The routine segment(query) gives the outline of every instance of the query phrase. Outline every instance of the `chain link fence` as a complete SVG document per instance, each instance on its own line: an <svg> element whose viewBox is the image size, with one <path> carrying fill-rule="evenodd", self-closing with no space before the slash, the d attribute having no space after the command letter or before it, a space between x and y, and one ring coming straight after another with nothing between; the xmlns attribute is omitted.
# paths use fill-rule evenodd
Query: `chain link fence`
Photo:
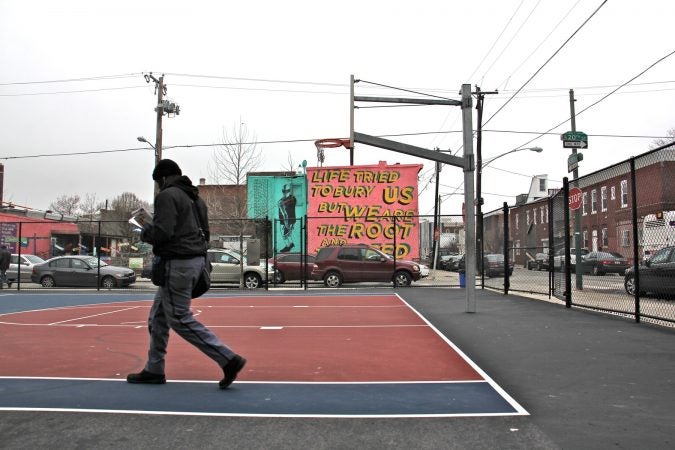
<svg viewBox="0 0 675 450"><path fill-rule="evenodd" d="M487 213L485 217L483 266L488 252L504 253L504 258L514 260L513 276L501 279L485 278L484 286L495 289L550 294L551 298L564 302L568 307L575 306L671 326L675 323L675 177L675 146L670 144L572 181L564 180L563 188L549 197ZM548 279L537 273L545 263L548 267Z"/></svg>

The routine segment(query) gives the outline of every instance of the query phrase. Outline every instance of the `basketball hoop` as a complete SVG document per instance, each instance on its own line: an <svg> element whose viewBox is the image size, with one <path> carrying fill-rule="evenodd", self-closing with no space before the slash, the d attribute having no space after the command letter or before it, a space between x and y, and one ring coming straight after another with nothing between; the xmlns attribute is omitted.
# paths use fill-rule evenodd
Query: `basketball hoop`
<svg viewBox="0 0 675 450"><path fill-rule="evenodd" d="M350 148L350 140L341 138L328 138L324 139L320 139L315 141L315 145L317 149L317 159L320 165L322 165L325 159L325 155L324 150L328 148L337 148L343 146L348 149Z"/></svg>

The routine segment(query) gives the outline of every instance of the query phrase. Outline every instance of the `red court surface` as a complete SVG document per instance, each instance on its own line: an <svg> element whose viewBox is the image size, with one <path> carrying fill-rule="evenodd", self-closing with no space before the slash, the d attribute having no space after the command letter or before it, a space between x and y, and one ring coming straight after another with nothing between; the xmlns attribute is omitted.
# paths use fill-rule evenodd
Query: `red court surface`
<svg viewBox="0 0 675 450"><path fill-rule="evenodd" d="M219 298L211 297L195 300L192 308L200 321L214 331L229 347L248 358L248 363L238 378L239 382L409 382L479 381L485 379L474 366L418 314L396 295L327 296L280 296ZM2 342L0 377L43 377L123 379L127 373L142 370L145 360L148 342L146 322L151 300L56 308L0 315L0 338ZM167 380L215 381L222 377L222 372L213 362L171 331L166 368Z"/></svg>
<svg viewBox="0 0 675 450"><path fill-rule="evenodd" d="M0 314L0 391L0 410L19 410L274 417L459 417L493 415L527 415L525 410L397 294L380 295L356 295L204 297L193 302L193 313L231 348L249 360L233 385L224 392L216 388L223 371L212 361L171 331L166 364L167 385L141 386L124 382L126 375L143 369L148 345L147 318L152 300L141 300L88 304Z"/></svg>

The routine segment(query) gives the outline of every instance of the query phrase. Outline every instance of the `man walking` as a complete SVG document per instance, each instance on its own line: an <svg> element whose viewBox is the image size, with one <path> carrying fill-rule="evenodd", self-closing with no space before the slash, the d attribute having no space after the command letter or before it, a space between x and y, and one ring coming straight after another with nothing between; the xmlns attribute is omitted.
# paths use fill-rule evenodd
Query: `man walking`
<svg viewBox="0 0 675 450"><path fill-rule="evenodd" d="M10 252L7 249L6 245L2 244L4 245L0 245L0 289L3 289L3 285L6 283L10 288L10 284L7 279L6 272L8 269L10 264L11 256Z"/></svg>
<svg viewBox="0 0 675 450"><path fill-rule="evenodd" d="M153 268L153 282L159 286L148 319L150 342L147 361L143 370L139 373L128 374L127 379L128 383L161 384L166 383L165 370L165 360L170 328L216 362L223 369L224 377L219 383L220 389L226 389L235 379L246 363L245 359L226 346L208 329L195 319L191 310L191 293L205 265L209 236L207 207L198 195L198 190L187 176L183 176L180 167L170 159L159 160L151 176L159 185L160 191L154 199L154 216L151 224L144 224L140 239L153 245L153 252L159 265Z"/></svg>

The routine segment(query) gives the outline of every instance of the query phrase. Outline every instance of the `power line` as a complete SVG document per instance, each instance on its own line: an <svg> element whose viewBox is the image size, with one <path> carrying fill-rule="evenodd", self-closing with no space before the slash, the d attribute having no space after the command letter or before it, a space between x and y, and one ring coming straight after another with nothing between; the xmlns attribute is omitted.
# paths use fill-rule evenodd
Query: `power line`
<svg viewBox="0 0 675 450"><path fill-rule="evenodd" d="M541 71L572 39L590 20L606 3L609 0L604 0L582 24L573 32L571 36L566 39L563 43L544 63L507 101L483 124L486 125L512 101L514 97L518 95L522 89L534 79Z"/></svg>
<svg viewBox="0 0 675 450"><path fill-rule="evenodd" d="M125 87L98 88L94 89L73 90L65 91L42 92L32 93L8 94L0 94L0 97L18 97L27 96L50 95L66 94L77 93L98 92L103 91L115 91L131 89L135 89L146 88L146 86L129 86Z"/></svg>
<svg viewBox="0 0 675 450"><path fill-rule="evenodd" d="M139 148L130 148L103 150L80 152L68 152L49 154L41 154L18 156L1 156L0 160L40 158L41 157L93 155L98 154L147 150L153 150L144 146ZM267 145L297 143L313 143L319 138L309 138L305 139L272 140L264 141L259 141L241 142L242 145ZM653 136L631 135L593 134L587 134L591 137L624 138L659 139L668 139L672 136ZM434 132L424 132L408 133L386 134L380 135L377 137L394 137L417 136L435 134L461 133L461 131L448 131L442 132L436 131ZM225 145L221 143L210 143L208 144L188 144L168 146L163 146L163 149L178 149L216 147ZM546 135L559 135L559 133L546 132L526 131L492 130L483 130L483 132L508 133L523 134L535 134L539 137ZM489 167L502 171L494 166ZM425 174L421 174L423 179Z"/></svg>
<svg viewBox="0 0 675 450"><path fill-rule="evenodd" d="M58 83L74 82L89 81L96 81L113 79L124 78L136 77L140 73L127 73L129 74L112 75L108 75L88 77L79 78L63 79L54 80L32 81L13 82L5 83L0 83L0 86L23 85L37 84Z"/></svg>

